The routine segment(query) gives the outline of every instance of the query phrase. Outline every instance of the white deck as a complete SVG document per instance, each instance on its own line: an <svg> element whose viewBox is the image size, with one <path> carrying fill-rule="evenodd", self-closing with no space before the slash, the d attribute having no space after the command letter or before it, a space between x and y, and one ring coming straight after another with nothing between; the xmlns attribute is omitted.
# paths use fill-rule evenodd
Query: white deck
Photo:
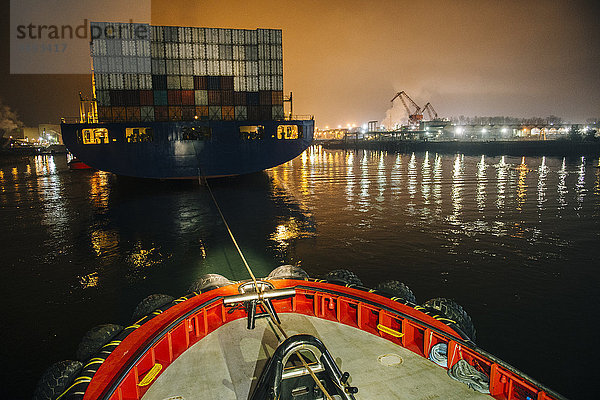
<svg viewBox="0 0 600 400"><path fill-rule="evenodd" d="M351 327L317 318L293 314L280 314L282 324L288 335L303 333L314 335L322 340L342 370L350 373L352 385L359 388L356 399L412 399L425 400L442 399L446 400L487 399L492 397L475 392L463 384L452 380L443 369L432 362L386 340ZM257 320L256 328L250 331L246 329L246 319L242 319L227 324L213 332L189 349L165 370L144 396L143 400L248 399L263 368L279 343L273 329L266 319ZM384 365L379 360L380 356L390 354L400 356L402 363L391 366Z"/></svg>

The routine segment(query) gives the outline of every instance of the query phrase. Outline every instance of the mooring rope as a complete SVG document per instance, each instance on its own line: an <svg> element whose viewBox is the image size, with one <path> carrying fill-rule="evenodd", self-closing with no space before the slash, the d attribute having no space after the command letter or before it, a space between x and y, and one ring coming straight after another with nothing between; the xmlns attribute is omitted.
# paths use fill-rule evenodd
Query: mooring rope
<svg viewBox="0 0 600 400"><path fill-rule="evenodd" d="M268 313L270 318L274 324L280 331L287 340L289 337L275 316L271 312L269 308L265 305L263 297L261 295L261 289L253 272L242 252L229 226L213 193L207 180L205 178L205 183L207 188L223 222L226 228L228 233L234 244L244 264L254 283L255 288L259 296L259 300L263 307ZM298 349L296 353L298 357L319 388L324 394L328 400L334 400L312 370Z"/></svg>

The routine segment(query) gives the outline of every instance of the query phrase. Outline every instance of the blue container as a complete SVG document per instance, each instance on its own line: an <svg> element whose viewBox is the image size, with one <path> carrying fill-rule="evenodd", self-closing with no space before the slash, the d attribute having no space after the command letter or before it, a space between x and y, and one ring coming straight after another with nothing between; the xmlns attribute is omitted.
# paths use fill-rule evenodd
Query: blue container
<svg viewBox="0 0 600 400"><path fill-rule="evenodd" d="M220 90L221 88L221 80L219 76L208 76L207 83L208 90Z"/></svg>
<svg viewBox="0 0 600 400"><path fill-rule="evenodd" d="M260 101L259 93L257 92L247 92L247 104L250 105L259 105Z"/></svg>
<svg viewBox="0 0 600 400"><path fill-rule="evenodd" d="M168 103L167 99L168 99L166 90L154 90L154 105L161 106L167 105Z"/></svg>
<svg viewBox="0 0 600 400"><path fill-rule="evenodd" d="M152 88L155 90L166 90L167 88L167 79L166 75L152 75Z"/></svg>

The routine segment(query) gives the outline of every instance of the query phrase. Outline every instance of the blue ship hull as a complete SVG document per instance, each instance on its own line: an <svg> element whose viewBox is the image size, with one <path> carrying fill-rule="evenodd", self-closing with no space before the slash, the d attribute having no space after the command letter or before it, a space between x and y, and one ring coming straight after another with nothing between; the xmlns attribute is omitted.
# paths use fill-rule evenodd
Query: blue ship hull
<svg viewBox="0 0 600 400"><path fill-rule="evenodd" d="M80 160L93 168L123 176L160 179L196 179L200 176L211 177L238 175L256 172L271 168L293 159L302 153L312 143L314 132L314 120L295 120L293 121L210 121L94 123L61 124L63 141L71 153ZM81 137L82 129L90 129L105 128L109 131L107 143L95 144L83 144ZM129 143L126 138L126 128L152 128L153 140L149 142ZM210 128L210 137L198 140L181 140L181 132L192 127ZM278 139L277 130L278 125L297 125L301 135L295 139ZM247 139L240 132L240 126L260 126L264 127L261 138Z"/></svg>

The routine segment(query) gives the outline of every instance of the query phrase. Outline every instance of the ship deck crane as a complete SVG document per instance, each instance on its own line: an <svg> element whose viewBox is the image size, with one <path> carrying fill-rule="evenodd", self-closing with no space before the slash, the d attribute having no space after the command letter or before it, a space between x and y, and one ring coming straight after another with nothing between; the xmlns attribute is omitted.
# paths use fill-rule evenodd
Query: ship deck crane
<svg viewBox="0 0 600 400"><path fill-rule="evenodd" d="M405 91L400 91L391 100L392 104L396 98L400 98L406 110L409 117L409 125L418 125L423 118L423 114L421 108L407 95ZM407 99L415 110L412 113L411 110L407 103Z"/></svg>

